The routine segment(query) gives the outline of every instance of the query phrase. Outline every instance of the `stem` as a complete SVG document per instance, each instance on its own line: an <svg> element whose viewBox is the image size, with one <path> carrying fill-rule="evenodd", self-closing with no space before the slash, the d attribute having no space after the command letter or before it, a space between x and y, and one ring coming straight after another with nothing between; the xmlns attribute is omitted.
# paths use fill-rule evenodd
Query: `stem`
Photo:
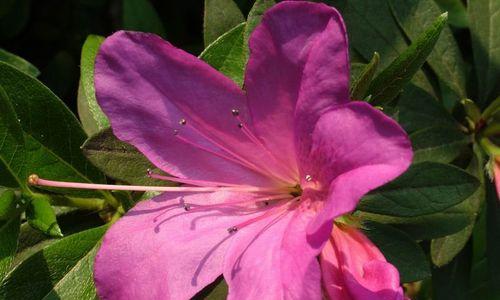
<svg viewBox="0 0 500 300"><path fill-rule="evenodd" d="M57 195L51 195L51 205L62 206L76 207L88 210L93 210L98 211L103 210L106 206L106 201L102 199L96 198L87 198L67 196Z"/></svg>

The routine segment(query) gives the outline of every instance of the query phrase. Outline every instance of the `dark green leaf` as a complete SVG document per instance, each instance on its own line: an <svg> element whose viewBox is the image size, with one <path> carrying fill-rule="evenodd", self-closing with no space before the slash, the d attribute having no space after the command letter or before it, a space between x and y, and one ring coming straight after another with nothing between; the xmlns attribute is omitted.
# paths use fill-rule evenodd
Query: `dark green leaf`
<svg viewBox="0 0 500 300"><path fill-rule="evenodd" d="M429 162L420 163L412 165L406 172L395 180L371 192L363 198L358 207L359 210L374 213L404 217L408 217L425 215L440 212L463 201L477 190L479 183L477 179L473 176L461 169L451 165Z"/></svg>
<svg viewBox="0 0 500 300"><path fill-rule="evenodd" d="M373 103L378 104L382 104L387 103L394 99L401 91L406 84L410 81L426 60L428 56L431 52L442 30L446 23L447 14L440 15L430 28L428 28L399 56L373 80L367 93L372 95Z"/></svg>
<svg viewBox="0 0 500 300"><path fill-rule="evenodd" d="M432 283L433 291L433 299L446 300L470 300L468 293L470 264L470 252L468 249L464 249L451 263L446 266L439 268L434 268L432 273L433 285Z"/></svg>
<svg viewBox="0 0 500 300"><path fill-rule="evenodd" d="M461 53L450 29L445 25L434 47L427 60L433 70L442 80L454 92L456 101L466 97L465 84L465 64L462 58ZM390 0L391 8L398 22L411 41L417 41L424 32L426 28L430 28L433 24L433 20L441 14L439 7L431 0L412 0L402 1Z"/></svg>
<svg viewBox="0 0 500 300"><path fill-rule="evenodd" d="M398 103L399 113L398 120L402 127L410 134L418 130L436 126L456 127L457 125L453 118L440 103L435 100L432 96L422 89L410 83L403 92Z"/></svg>
<svg viewBox="0 0 500 300"><path fill-rule="evenodd" d="M8 96L0 84L0 111L2 112L0 115L0 139L3 143L0 143L0 185L10 187L25 187L26 183L24 178L26 177L25 166L25 151L23 133L15 112Z"/></svg>
<svg viewBox="0 0 500 300"><path fill-rule="evenodd" d="M447 163L451 162L458 156L469 141L465 135L455 127L447 127L440 125L416 131L409 136L413 146L414 154L413 162L416 163L428 161Z"/></svg>
<svg viewBox="0 0 500 300"><path fill-rule="evenodd" d="M460 0L434 0L439 6L443 12L447 11L449 14L449 23L454 26L463 28L468 27L468 23L467 12L464 3Z"/></svg>
<svg viewBox="0 0 500 300"><path fill-rule="evenodd" d="M7 189L0 187L0 221L9 220L13 215L16 211L17 205L17 201L16 196L13 190Z"/></svg>
<svg viewBox="0 0 500 300"><path fill-rule="evenodd" d="M33 65L27 61L20 57L5 50L0 48L0 61L2 61L13 66L31 76L36 77L40 74L39 70Z"/></svg>
<svg viewBox="0 0 500 300"><path fill-rule="evenodd" d="M117 139L113 134L111 129L106 129L89 138L84 144L82 148L85 155L92 163L108 176L114 179L136 185L166 185L164 181L153 180L147 177L147 169L157 170L145 156L134 147Z"/></svg>
<svg viewBox="0 0 500 300"><path fill-rule="evenodd" d="M107 226L103 226L71 235L56 242L39 251L24 261L13 270L2 283L0 287L0 299L41 299L45 297L49 298L56 294L61 293L66 296L64 299L95 299L93 284L89 272L92 268L92 258L95 253L96 245L99 241L106 230ZM82 275L81 281L76 281L79 273Z"/></svg>
<svg viewBox="0 0 500 300"><path fill-rule="evenodd" d="M205 0L204 22L203 26L204 30L204 40L205 46L209 45L222 35L239 24L245 21L244 17L237 5L233 0Z"/></svg>
<svg viewBox="0 0 500 300"><path fill-rule="evenodd" d="M165 32L163 24L161 20L156 12L154 8L148 0L123 0L123 29L131 30L154 33L159 35L165 38Z"/></svg>
<svg viewBox="0 0 500 300"><path fill-rule="evenodd" d="M218 279L211 284L206 287L192 298L192 300L222 300L227 298L228 291L228 287L222 276L221 275Z"/></svg>
<svg viewBox="0 0 500 300"><path fill-rule="evenodd" d="M57 222L56 217L54 210L50 204L49 197L45 195L38 194L36 195L27 195L25 196L28 203L26 211L26 217L30 225L35 228L48 235L56 237L62 237L62 233L60 228Z"/></svg>
<svg viewBox="0 0 500 300"><path fill-rule="evenodd" d="M409 236L391 226L377 223L375 222L365 222L364 226L365 230L364 231L369 238L381 251L389 262L393 264L398 269L400 276L402 282L411 282L420 280L430 276L430 271L429 264L420 246L413 241Z"/></svg>
<svg viewBox="0 0 500 300"><path fill-rule="evenodd" d="M480 107L486 106L490 100L492 100L498 96L500 92L500 1L496 0L468 0L468 8L469 22L471 34L475 67L478 82L479 100Z"/></svg>
<svg viewBox="0 0 500 300"><path fill-rule="evenodd" d="M500 251L500 201L498 198L495 188L492 184L489 184L487 191L487 225L486 229L487 237L487 246L486 251L488 261L489 279L490 283L489 287L492 294L500 295L500 259L499 255Z"/></svg>
<svg viewBox="0 0 500 300"><path fill-rule="evenodd" d="M4 40L9 39L15 36L20 33L25 26L29 19L31 2L30 0L16 0L12 6L7 10L3 12L3 15L0 19L0 39Z"/></svg>
<svg viewBox="0 0 500 300"><path fill-rule="evenodd" d="M240 87L243 83L244 72L246 63L245 49L243 34L245 27L245 23L241 23L229 31L218 38L211 44L200 54L200 58L228 77L234 80Z"/></svg>
<svg viewBox="0 0 500 300"><path fill-rule="evenodd" d="M109 121L102 111L97 102L95 93L94 80L94 70L95 58L98 52L100 46L104 39L103 37L94 35L89 35L86 40L82 48L81 59L80 85L78 91L78 113L84 129L88 136L93 135L105 128L109 127Z"/></svg>
<svg viewBox="0 0 500 300"><path fill-rule="evenodd" d="M10 269L17 248L20 224L20 217L16 217L4 222L0 222L0 283Z"/></svg>
<svg viewBox="0 0 500 300"><path fill-rule="evenodd" d="M245 43L246 45L251 34L255 28L260 22L265 12L274 5L275 5L276 1L274 0L256 0L253 6L248 15L244 34L245 38Z"/></svg>
<svg viewBox="0 0 500 300"><path fill-rule="evenodd" d="M376 71L380 60L379 53L375 52L370 62L366 66L359 76L351 84L351 92L350 90L351 99L358 100L362 100L365 98L367 90Z"/></svg>

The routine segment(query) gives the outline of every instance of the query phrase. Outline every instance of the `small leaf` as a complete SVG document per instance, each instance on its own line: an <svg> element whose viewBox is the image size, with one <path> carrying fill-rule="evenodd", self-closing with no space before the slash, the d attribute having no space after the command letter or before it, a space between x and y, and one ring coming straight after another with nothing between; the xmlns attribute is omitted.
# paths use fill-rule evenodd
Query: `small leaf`
<svg viewBox="0 0 500 300"><path fill-rule="evenodd" d="M104 40L103 36L89 35L86 40L82 48L81 59L80 85L79 85L77 102L78 106L78 112L84 131L90 136L109 126L109 121L102 111L97 102L96 98L94 82L94 71L95 59L101 44Z"/></svg>
<svg viewBox="0 0 500 300"><path fill-rule="evenodd" d="M20 217L14 217L7 221L0 222L0 283L8 272L10 270L18 244L19 231L20 227Z"/></svg>
<svg viewBox="0 0 500 300"><path fill-rule="evenodd" d="M243 80L246 63L245 48L243 37L243 33L245 28L245 23L241 23L229 31L218 38L211 44L200 54L200 58L222 73L236 82L240 87L243 83Z"/></svg>
<svg viewBox="0 0 500 300"><path fill-rule="evenodd" d="M114 179L136 185L166 185L164 181L153 180L147 177L147 169L157 170L145 156L134 147L126 143L119 140L113 135L112 130L108 128L89 138L82 147L84 155L97 167L108 176Z"/></svg>
<svg viewBox="0 0 500 300"><path fill-rule="evenodd" d="M351 90L350 94L352 99L357 100L363 100L367 96L366 93L373 77L377 69L380 59L379 53L375 52L370 62L366 66L360 75L354 81L351 85Z"/></svg>
<svg viewBox="0 0 500 300"><path fill-rule="evenodd" d="M500 1L496 0L468 0L468 12L475 68L477 78L479 97L478 102L480 107L484 107L492 100L500 94Z"/></svg>
<svg viewBox="0 0 500 300"><path fill-rule="evenodd" d="M60 293L69 296L62 299L95 299L96 295L93 292L93 284L89 272L92 268L93 257L97 244L106 230L107 226L103 226L77 233L61 239L50 245L40 250L17 266L5 279L0 286L0 299L4 300L11 299L41 299L45 297L50 298L55 294ZM82 276L79 282L78 279L80 273Z"/></svg>
<svg viewBox="0 0 500 300"><path fill-rule="evenodd" d="M400 278L401 282L412 282L424 279L430 276L430 271L429 264L420 246L404 233L388 225L381 224L374 222L364 222L364 232L368 237L381 251L387 260L397 268L400 274Z"/></svg>
<svg viewBox="0 0 500 300"><path fill-rule="evenodd" d="M434 0L439 6L444 13L446 10L449 14L449 23L455 27L464 28L468 27L468 20L467 11L464 4L461 0Z"/></svg>
<svg viewBox="0 0 500 300"><path fill-rule="evenodd" d="M237 5L233 0L205 0L204 21L203 25L204 33L204 43L206 47L215 41L219 37L237 25L245 21L244 17Z"/></svg>
<svg viewBox="0 0 500 300"><path fill-rule="evenodd" d="M440 34L446 23L447 17L446 13L437 18L433 25L426 30L399 56L373 80L367 93L372 95L373 104L384 104L389 102L395 98L421 67L431 52Z"/></svg>
<svg viewBox="0 0 500 300"><path fill-rule="evenodd" d="M26 213L26 217L29 223L32 227L37 229L46 234L55 237L61 237L63 236L59 226L57 223L56 215L49 201L49 197L44 195L39 194L37 195L26 195L28 202Z"/></svg>
<svg viewBox="0 0 500 300"><path fill-rule="evenodd" d="M444 164L428 162L421 163L412 165L405 173L393 181L371 192L363 198L357 208L362 211L393 216L408 217L425 215L442 211L463 201L477 190L479 182L476 178L463 170L454 166Z"/></svg>
<svg viewBox="0 0 500 300"><path fill-rule="evenodd" d="M442 31L427 59L430 66L437 75L454 93L454 102L466 97L465 85L466 77L465 63L462 58L461 52L448 26L443 26ZM426 28L430 28L433 22L432 20L440 15L441 11L437 5L433 0L410 0L404 1L390 0L389 2L394 15L399 24L411 41L417 41L424 32Z"/></svg>
<svg viewBox="0 0 500 300"><path fill-rule="evenodd" d="M17 206L17 202L16 197L14 191L9 189L5 189L0 187L0 221L3 221L11 219L16 210Z"/></svg>
<svg viewBox="0 0 500 300"><path fill-rule="evenodd" d="M439 126L431 127L414 132L409 136L413 146L414 154L413 162L416 163L427 161L446 163L453 161L460 154L463 149L470 142L464 134L454 127L446 127L441 125Z"/></svg>
<svg viewBox="0 0 500 300"><path fill-rule="evenodd" d="M132 30L153 33L157 34L165 38L165 32L163 24L161 20L155 10L155 9L148 0L123 0L123 28L127 30Z"/></svg>
<svg viewBox="0 0 500 300"><path fill-rule="evenodd" d="M245 44L248 45L248 40L255 27L260 23L263 16L266 11L273 6L277 2L274 0L256 0L249 13L247 19L244 36L245 36Z"/></svg>
<svg viewBox="0 0 500 300"><path fill-rule="evenodd" d="M40 71L33 65L24 59L3 49L0 48L0 61L2 61L8 64L13 66L31 76L36 77L40 74Z"/></svg>

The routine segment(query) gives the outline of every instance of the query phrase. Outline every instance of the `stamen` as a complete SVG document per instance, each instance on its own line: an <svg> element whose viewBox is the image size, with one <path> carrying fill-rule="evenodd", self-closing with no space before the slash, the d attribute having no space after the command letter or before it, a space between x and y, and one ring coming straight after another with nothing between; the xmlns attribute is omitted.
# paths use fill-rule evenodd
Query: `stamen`
<svg viewBox="0 0 500 300"><path fill-rule="evenodd" d="M243 204L252 203L257 204L261 202L268 203L264 205L269 205L269 201L283 200L292 201L294 200L290 194L280 194L282 195L271 196L256 198L249 199L240 201L228 202L206 205L197 204L181 203L186 211L190 211L192 212L202 210L218 208L237 206Z"/></svg>
<svg viewBox="0 0 500 300"><path fill-rule="evenodd" d="M199 193L208 192L224 191L235 192L262 193L273 193L280 194L287 193L290 188L270 188L246 186L226 187L177 187L145 186L123 185L116 185L98 184L74 182L54 181L40 178L35 174L31 174L28 179L28 184L36 186L41 186L65 188L102 190L115 190L138 191L147 191L170 192L195 192Z"/></svg>

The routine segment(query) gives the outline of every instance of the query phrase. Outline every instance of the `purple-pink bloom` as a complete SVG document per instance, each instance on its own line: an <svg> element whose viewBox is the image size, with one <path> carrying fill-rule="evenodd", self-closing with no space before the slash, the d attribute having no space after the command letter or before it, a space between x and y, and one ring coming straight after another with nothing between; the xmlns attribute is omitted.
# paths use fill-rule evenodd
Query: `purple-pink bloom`
<svg viewBox="0 0 500 300"><path fill-rule="evenodd" d="M229 288L228 299L322 299L321 270L317 258L330 236L334 218L352 211L365 193L393 179L406 170L412 159L411 146L406 134L397 123L365 102L349 102L349 67L347 37L342 18L336 10L322 4L294 1L280 3L269 10L250 38L249 45L251 53L246 69L244 90L204 62L151 34L120 31L105 40L96 59L95 74L96 93L100 105L109 118L115 135L138 148L157 167L177 178L168 178L184 184L184 191L164 193L148 201L140 202L110 228L96 257L94 275L98 294L103 299L188 299L223 274Z"/></svg>

